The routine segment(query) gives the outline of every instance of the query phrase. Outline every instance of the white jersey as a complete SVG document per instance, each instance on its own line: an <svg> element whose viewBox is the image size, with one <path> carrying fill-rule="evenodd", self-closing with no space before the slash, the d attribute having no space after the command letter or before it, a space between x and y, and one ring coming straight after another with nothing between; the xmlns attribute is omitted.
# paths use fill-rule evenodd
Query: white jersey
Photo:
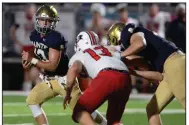
<svg viewBox="0 0 189 125"><path fill-rule="evenodd" d="M156 16L152 18L153 17L151 17L147 14L144 15L139 18L141 19L139 19L143 26L148 29L154 31L158 33L158 35L159 35L164 38L165 36L165 23L170 21L171 20L171 16L170 13L166 12L159 12Z"/></svg>
<svg viewBox="0 0 189 125"><path fill-rule="evenodd" d="M99 72L103 69L107 68L111 68L119 70L123 70L128 71L128 69L124 63L120 60L120 53L118 52L112 52L111 54L107 48L108 47L100 46L94 46L84 51L79 51L74 54L70 60L69 65L69 67L77 60L81 61L86 70L89 77L94 78L96 77Z"/></svg>

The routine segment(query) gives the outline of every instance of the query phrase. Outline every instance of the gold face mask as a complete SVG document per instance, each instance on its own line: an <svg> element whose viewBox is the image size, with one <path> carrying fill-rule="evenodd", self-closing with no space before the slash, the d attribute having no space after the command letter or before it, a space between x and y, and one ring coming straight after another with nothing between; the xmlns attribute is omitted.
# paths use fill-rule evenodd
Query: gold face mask
<svg viewBox="0 0 189 125"><path fill-rule="evenodd" d="M120 45L119 41L120 41L121 36L121 32L125 26L125 24L123 23L116 23L112 25L109 29L107 34L107 38L108 40L110 45Z"/></svg>

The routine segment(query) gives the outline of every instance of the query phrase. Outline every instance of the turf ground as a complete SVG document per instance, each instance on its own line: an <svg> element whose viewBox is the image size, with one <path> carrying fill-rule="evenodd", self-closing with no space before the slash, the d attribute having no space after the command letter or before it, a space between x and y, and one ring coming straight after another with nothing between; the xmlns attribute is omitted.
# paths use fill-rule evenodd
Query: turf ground
<svg viewBox="0 0 189 125"><path fill-rule="evenodd" d="M34 120L29 109L28 108L25 103L26 96L16 96L11 95L7 96L3 96L3 125L37 125ZM75 125L71 118L71 110L69 109L63 110L62 103L62 98L58 97L57 97L53 99L48 101L49 102L44 103L43 107L46 113L49 120L50 125ZM130 99L126 107L124 114L122 118L122 122L126 125L147 125L147 119L145 111L145 107L148 101L147 100L135 99ZM165 108L161 115L164 125L185 125L185 115L184 111L181 107L177 102L178 101L173 101ZM100 112L105 115L107 104L108 103L104 103L99 109Z"/></svg>

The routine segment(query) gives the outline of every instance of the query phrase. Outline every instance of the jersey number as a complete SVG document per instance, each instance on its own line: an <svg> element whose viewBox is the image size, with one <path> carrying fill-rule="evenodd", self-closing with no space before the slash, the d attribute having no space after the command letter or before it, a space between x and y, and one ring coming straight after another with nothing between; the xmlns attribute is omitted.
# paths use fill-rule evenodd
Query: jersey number
<svg viewBox="0 0 189 125"><path fill-rule="evenodd" d="M99 55L106 56L110 56L111 57L112 56L110 52L109 53L108 49L102 46L97 46L99 47L95 47L94 50L101 50L101 52L103 52L98 55L96 52L91 49L90 48L85 50L84 52L88 52L86 53L90 54L91 57L97 61L101 58Z"/></svg>
<svg viewBox="0 0 189 125"><path fill-rule="evenodd" d="M46 61L47 59L43 50L41 49L35 49L34 53L36 54L38 58L39 58L43 61Z"/></svg>

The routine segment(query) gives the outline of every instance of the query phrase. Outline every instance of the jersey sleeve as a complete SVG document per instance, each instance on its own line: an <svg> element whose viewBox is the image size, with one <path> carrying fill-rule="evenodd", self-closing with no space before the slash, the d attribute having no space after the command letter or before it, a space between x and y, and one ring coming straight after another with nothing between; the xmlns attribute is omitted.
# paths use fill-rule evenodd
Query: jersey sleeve
<svg viewBox="0 0 189 125"><path fill-rule="evenodd" d="M78 52L74 54L71 58L69 62L68 67L70 68L76 60L81 61L83 65L84 63L84 59L82 53L79 52L78 54Z"/></svg>
<svg viewBox="0 0 189 125"><path fill-rule="evenodd" d="M138 26L133 30L133 34L134 33L140 32L145 33L145 29L142 27Z"/></svg>
<svg viewBox="0 0 189 125"><path fill-rule="evenodd" d="M127 24L123 29L121 33L120 43L125 47L123 48L128 48L128 47L130 44L130 39L133 33L133 31L135 28L135 24L131 23L129 24Z"/></svg>
<svg viewBox="0 0 189 125"><path fill-rule="evenodd" d="M55 32L49 36L47 40L49 48L51 48L55 49L59 51L64 50L66 49L67 41L63 35L57 32Z"/></svg>

